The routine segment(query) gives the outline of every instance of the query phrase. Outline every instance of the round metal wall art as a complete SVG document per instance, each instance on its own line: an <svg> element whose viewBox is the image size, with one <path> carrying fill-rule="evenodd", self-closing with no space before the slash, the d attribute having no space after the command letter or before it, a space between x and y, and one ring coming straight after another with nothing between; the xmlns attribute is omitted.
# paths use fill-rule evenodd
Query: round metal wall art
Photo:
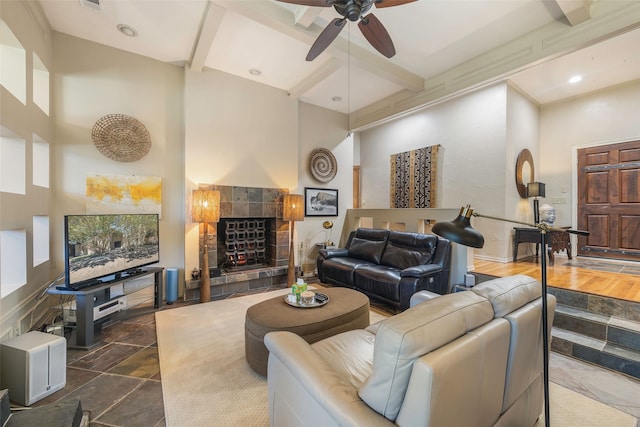
<svg viewBox="0 0 640 427"><path fill-rule="evenodd" d="M535 173L533 159L532 155L528 149L523 149L519 154L516 160L515 174L515 178L517 190L521 198L527 198L527 182L535 182ZM524 173L525 165L528 165L530 174L529 181L525 182Z"/></svg>
<svg viewBox="0 0 640 427"><path fill-rule="evenodd" d="M145 156L149 151L151 147L151 138L149 133L145 126L139 121L133 117L122 114L110 114L100 118L95 124L92 130L92 138L96 147L102 154L111 159L120 162L130 162L138 160Z"/></svg>
<svg viewBox="0 0 640 427"><path fill-rule="evenodd" d="M313 177L318 181L322 183L330 182L336 175L337 171L337 162L334 155L329 150L322 148L317 148L312 151L310 159L310 170Z"/></svg>

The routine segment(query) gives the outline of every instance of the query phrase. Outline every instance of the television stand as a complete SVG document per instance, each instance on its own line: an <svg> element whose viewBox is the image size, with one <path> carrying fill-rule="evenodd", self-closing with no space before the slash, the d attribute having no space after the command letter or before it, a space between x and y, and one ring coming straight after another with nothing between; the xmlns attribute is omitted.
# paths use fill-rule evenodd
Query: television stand
<svg viewBox="0 0 640 427"><path fill-rule="evenodd" d="M48 288L47 293L53 295L74 295L76 302L76 329L69 340L68 347L86 350L89 350L97 346L100 342L100 337L102 322L94 322L94 308L98 304L93 302L107 303L111 301L115 301L116 297L111 298L109 294L112 287L116 286L120 284L126 285L127 281L137 279L149 275L154 275L154 308L161 308L163 303L163 292L164 288L163 273L164 268L160 267L150 267L145 269L140 273L113 280L89 287L76 290L68 288Z"/></svg>
<svg viewBox="0 0 640 427"><path fill-rule="evenodd" d="M63 285L57 286L57 289L62 290L68 290L77 291L86 288L102 284L104 282L98 279L93 279L91 280L77 283L70 286L66 285L67 284Z"/></svg>
<svg viewBox="0 0 640 427"><path fill-rule="evenodd" d="M128 279L142 275L146 271L142 268L134 268L132 269L126 270L115 274L115 276L113 280L109 281L109 283L113 282L115 280ZM107 283L106 280L105 283Z"/></svg>

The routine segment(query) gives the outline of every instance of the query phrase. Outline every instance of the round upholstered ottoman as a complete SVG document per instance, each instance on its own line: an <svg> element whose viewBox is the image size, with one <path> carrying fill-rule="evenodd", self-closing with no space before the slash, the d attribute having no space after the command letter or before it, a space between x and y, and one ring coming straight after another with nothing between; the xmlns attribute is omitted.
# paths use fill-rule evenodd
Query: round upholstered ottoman
<svg viewBox="0 0 640 427"><path fill-rule="evenodd" d="M368 297L357 291L345 288L336 288L317 289L318 292L326 294L329 298L329 302L323 306L312 308L299 308L288 305L284 300L284 295L273 298L254 305L248 308L245 320L245 353L248 363L255 372L266 377L269 353L263 341L265 335L272 331L290 331L300 336L310 344L331 336L350 330L366 328L369 324L369 301Z"/></svg>

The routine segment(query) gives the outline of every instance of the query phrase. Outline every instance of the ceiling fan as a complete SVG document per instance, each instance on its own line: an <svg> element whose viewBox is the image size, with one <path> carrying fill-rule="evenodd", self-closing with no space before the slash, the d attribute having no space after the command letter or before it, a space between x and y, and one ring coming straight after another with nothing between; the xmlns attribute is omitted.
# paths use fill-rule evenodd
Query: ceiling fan
<svg viewBox="0 0 640 427"><path fill-rule="evenodd" d="M365 14L375 3L376 8L381 8L402 5L417 0L277 0L283 2L306 6L328 7L332 6L343 18L334 18L320 34L310 49L306 57L306 61L312 61L326 49L336 38L348 20L353 22L359 21L358 26L363 35L375 49L388 58L393 57L396 52L391 38L382 23L377 19L373 13Z"/></svg>

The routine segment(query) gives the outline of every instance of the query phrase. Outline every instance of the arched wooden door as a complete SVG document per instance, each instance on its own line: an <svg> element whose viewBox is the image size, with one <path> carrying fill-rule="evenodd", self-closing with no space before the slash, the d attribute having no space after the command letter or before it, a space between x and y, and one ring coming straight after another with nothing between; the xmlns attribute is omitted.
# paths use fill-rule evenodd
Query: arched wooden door
<svg viewBox="0 0 640 427"><path fill-rule="evenodd" d="M615 259L640 260L640 141L628 142L588 148L578 150L578 229L589 231L590 236L578 238L578 255Z"/></svg>

